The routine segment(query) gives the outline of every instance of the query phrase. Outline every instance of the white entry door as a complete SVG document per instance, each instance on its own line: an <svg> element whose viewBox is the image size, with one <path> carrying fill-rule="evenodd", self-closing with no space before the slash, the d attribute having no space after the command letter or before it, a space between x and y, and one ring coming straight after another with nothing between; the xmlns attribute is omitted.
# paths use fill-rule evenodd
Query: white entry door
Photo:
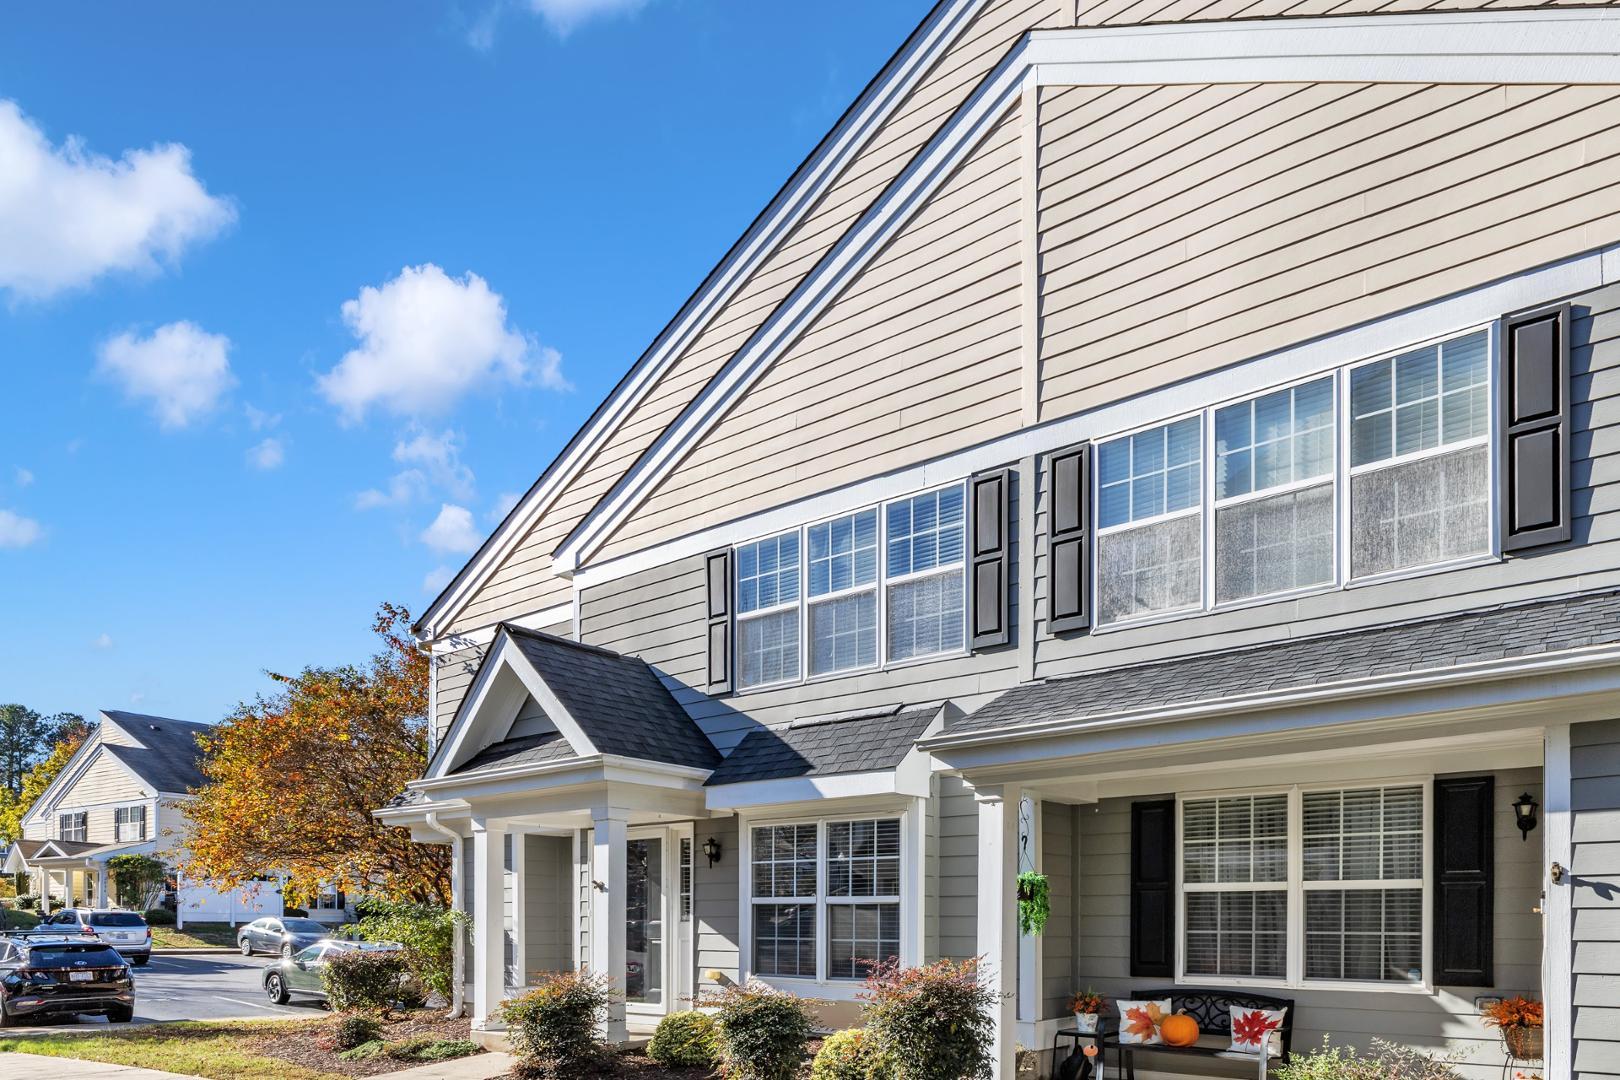
<svg viewBox="0 0 1620 1080"><path fill-rule="evenodd" d="M629 830L627 842L627 881L625 938L626 968L623 982L627 1012L655 1016L691 1007L684 999L690 994L691 936L684 918L690 880L689 868L683 873L681 854L690 851L691 826L637 828Z"/></svg>

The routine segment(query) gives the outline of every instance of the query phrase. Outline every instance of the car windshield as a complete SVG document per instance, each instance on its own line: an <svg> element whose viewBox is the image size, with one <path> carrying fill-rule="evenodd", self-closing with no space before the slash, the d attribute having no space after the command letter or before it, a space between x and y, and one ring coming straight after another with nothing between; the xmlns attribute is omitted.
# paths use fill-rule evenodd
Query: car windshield
<svg viewBox="0 0 1620 1080"><path fill-rule="evenodd" d="M298 952L295 958L297 961L308 964L315 961L320 957L324 949L324 945L312 945Z"/></svg>
<svg viewBox="0 0 1620 1080"><path fill-rule="evenodd" d="M96 912L89 921L94 925L112 927L141 927L145 925L145 921L140 915L129 912Z"/></svg>
<svg viewBox="0 0 1620 1080"><path fill-rule="evenodd" d="M38 969L43 968L120 966L123 962L118 953L104 945L63 945L32 948L29 953L27 966Z"/></svg>
<svg viewBox="0 0 1620 1080"><path fill-rule="evenodd" d="M313 933L322 934L326 933L326 927L322 924L313 920L298 918L291 918L283 921L283 926L287 932L302 934Z"/></svg>

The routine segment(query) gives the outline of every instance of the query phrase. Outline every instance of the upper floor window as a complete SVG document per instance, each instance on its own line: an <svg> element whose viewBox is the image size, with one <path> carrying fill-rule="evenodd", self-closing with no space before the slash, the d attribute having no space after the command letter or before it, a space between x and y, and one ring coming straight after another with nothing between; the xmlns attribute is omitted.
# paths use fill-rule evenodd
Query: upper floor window
<svg viewBox="0 0 1620 1080"><path fill-rule="evenodd" d="M58 839L67 841L83 842L87 840L87 811L59 814L58 825Z"/></svg>
<svg viewBox="0 0 1620 1080"><path fill-rule="evenodd" d="M736 650L738 686L750 688L875 667L879 664L961 652L966 642L965 556L966 516L964 487L955 485L858 511L736 547Z"/></svg>
<svg viewBox="0 0 1620 1080"><path fill-rule="evenodd" d="M1202 592L1201 417L1195 416L1103 443L1098 450L1098 541L1100 616L1103 623L1198 605Z"/></svg>
<svg viewBox="0 0 1620 1080"><path fill-rule="evenodd" d="M146 839L146 808L143 804L135 806L121 807L115 809L115 842L138 842Z"/></svg>

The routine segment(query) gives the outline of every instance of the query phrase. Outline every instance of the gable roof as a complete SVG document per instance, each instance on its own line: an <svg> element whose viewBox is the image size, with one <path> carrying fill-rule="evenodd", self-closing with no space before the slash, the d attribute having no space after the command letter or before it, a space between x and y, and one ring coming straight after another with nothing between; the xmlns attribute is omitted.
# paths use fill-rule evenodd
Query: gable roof
<svg viewBox="0 0 1620 1080"><path fill-rule="evenodd" d="M968 25L992 0L940 0L822 139L546 470L418 619L414 628L419 635L434 637L499 566L616 429L767 258L817 206L817 202Z"/></svg>
<svg viewBox="0 0 1620 1080"><path fill-rule="evenodd" d="M143 781L159 792L184 793L207 782L200 767L205 753L197 743L197 737L210 732L211 726L164 717L118 711L103 711L104 722L112 722L142 745L138 748L103 741L104 749Z"/></svg>
<svg viewBox="0 0 1620 1080"><path fill-rule="evenodd" d="M896 709L853 717L793 724L783 728L757 729L746 736L708 779L707 786L767 780L883 771L897 767L941 710L936 706L902 711Z"/></svg>
<svg viewBox="0 0 1620 1080"><path fill-rule="evenodd" d="M524 765L559 762L579 757L561 732L548 732L542 734L522 736L503 740L481 750L466 762L452 770L453 776L515 767Z"/></svg>
<svg viewBox="0 0 1620 1080"><path fill-rule="evenodd" d="M1204 653L1188 657L1118 667L1016 687L948 726L935 743L948 744L953 737L1087 719L1130 710L1205 702L1259 693L1270 693L1385 675L1434 671L1467 664L1620 643L1620 590L1609 590L1491 607L1360 630L1335 632L1279 643Z"/></svg>

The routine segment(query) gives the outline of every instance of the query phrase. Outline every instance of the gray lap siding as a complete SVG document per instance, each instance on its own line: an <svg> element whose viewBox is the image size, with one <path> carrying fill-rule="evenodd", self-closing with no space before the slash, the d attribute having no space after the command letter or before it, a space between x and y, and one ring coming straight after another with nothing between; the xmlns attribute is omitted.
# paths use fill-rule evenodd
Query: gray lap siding
<svg viewBox="0 0 1620 1080"><path fill-rule="evenodd" d="M1571 857L1573 921L1572 966L1574 985L1574 1031L1573 1074L1576 1080L1609 1080L1620 1075L1620 950L1620 719L1571 726L1571 773L1572 849Z"/></svg>

